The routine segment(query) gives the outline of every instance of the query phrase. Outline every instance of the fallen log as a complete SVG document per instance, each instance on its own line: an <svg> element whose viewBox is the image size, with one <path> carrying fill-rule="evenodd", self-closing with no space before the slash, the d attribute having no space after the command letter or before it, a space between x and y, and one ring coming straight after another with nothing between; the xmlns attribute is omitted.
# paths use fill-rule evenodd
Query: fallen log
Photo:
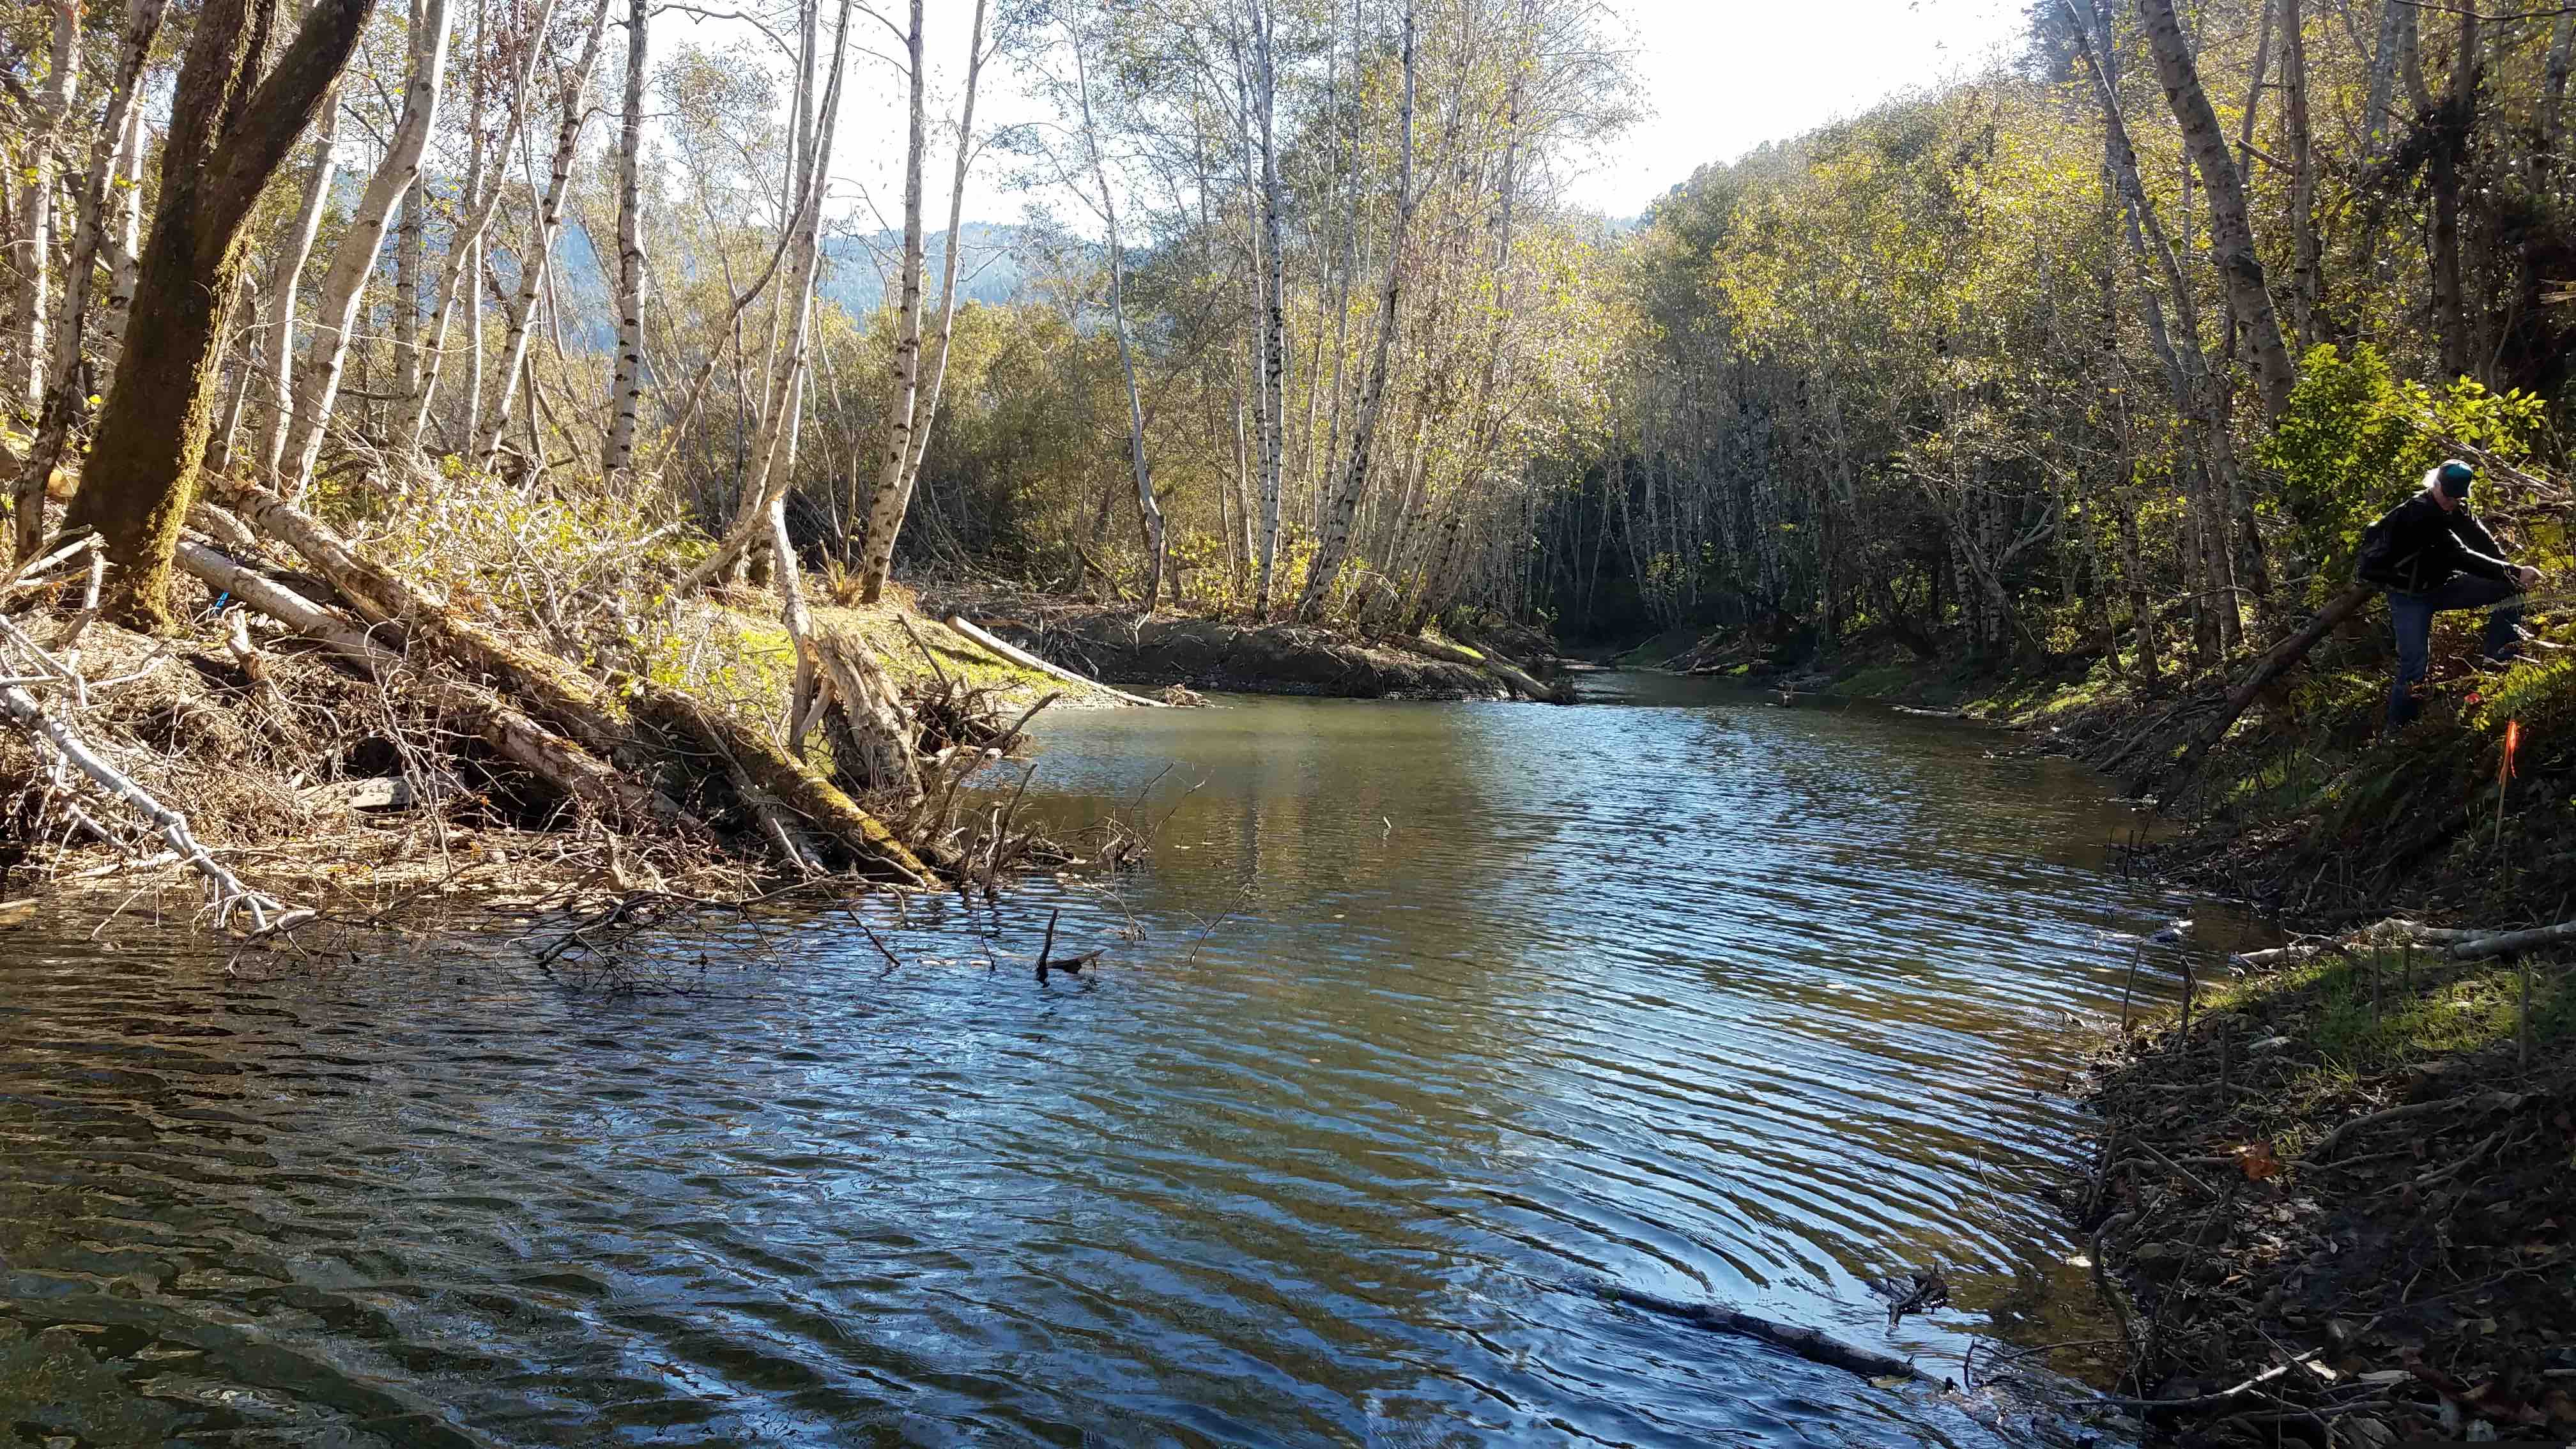
<svg viewBox="0 0 2576 1449"><path fill-rule="evenodd" d="M847 795L734 718L666 685L639 684L630 704L637 718L675 737L711 741L746 773L753 785L796 816L851 863L913 885L935 884L935 874L886 826Z"/></svg>
<svg viewBox="0 0 2576 1449"><path fill-rule="evenodd" d="M1947 1388L1947 1382L1918 1368L1910 1361L1849 1344L1810 1329L1780 1323L1720 1306L1676 1301L1617 1284L1600 1284L1604 1297L1715 1331L1755 1339L1809 1361L1875 1380L1892 1378Z"/></svg>
<svg viewBox="0 0 2576 1449"><path fill-rule="evenodd" d="M2450 945L2445 953L2452 959L2465 961L2525 952L2576 941L2576 919L2553 925L2490 935L2460 934L2466 937Z"/></svg>
<svg viewBox="0 0 2576 1449"><path fill-rule="evenodd" d="M408 582L356 554L327 526L258 486L234 481L225 484L253 527L299 552L336 590L370 601L365 611L401 624L411 645L494 681L503 695L525 701L537 717L562 730L606 777L566 764L560 740L530 739L509 727L510 757L522 763L558 761L550 783L581 785L583 798L623 799L631 816L637 787L598 757L612 756L633 742L598 685L559 661L512 644L482 625L445 608ZM839 790L750 730L675 691L646 684L635 698L651 704L670 738L703 739L712 728L758 788L801 817L855 864L876 866L906 883L927 883L929 873L891 831ZM808 863L783 842L775 840L790 867L802 871ZM508 728L516 712L506 710L494 720ZM670 819L656 804L649 813Z"/></svg>
<svg viewBox="0 0 2576 1449"><path fill-rule="evenodd" d="M2195 734L2181 756L2169 768L2150 761L2129 788L2131 794L2140 794L2164 772L2187 773L2228 731L2267 685L2301 661L2334 627L2360 610L2378 591L2372 586L2356 584L2329 601L2307 624L2262 655L2244 681L2225 697L2217 714Z"/></svg>
<svg viewBox="0 0 2576 1449"><path fill-rule="evenodd" d="M187 573L345 657L379 680L409 669L412 681L442 708L460 717L495 753L526 770L559 793L627 826L660 825L694 837L713 838L713 831L667 795L632 780L578 744L554 732L483 687L418 669L341 616L205 545L183 539L173 559Z"/></svg>
<svg viewBox="0 0 2576 1449"><path fill-rule="evenodd" d="M1475 669L1499 681L1514 693L1535 701L1561 704L1575 702L1571 687L1545 685L1511 663L1490 653L1480 653L1411 635L1396 635L1392 641L1398 648L1430 658Z"/></svg>
<svg viewBox="0 0 2576 1449"><path fill-rule="evenodd" d="M1552 684L1542 681L1511 657L1478 637L1472 647L1484 656L1486 667L1543 702L1570 704L1577 702L1578 697L1571 684L1562 681Z"/></svg>
<svg viewBox="0 0 2576 1449"><path fill-rule="evenodd" d="M625 740L602 689L564 663L508 641L481 624L454 611L381 566L363 558L327 526L269 490L243 480L226 478L216 481L245 521L260 534L292 547L370 622L403 624L411 642L493 682L498 690L597 754L611 755Z"/></svg>
<svg viewBox="0 0 2576 1449"><path fill-rule="evenodd" d="M1004 641L958 616L952 614L946 621L949 627L1007 662L1031 669L1066 682L1106 692L1126 703L1155 708L1171 708L1165 702L1119 690L1088 677L1054 664Z"/></svg>

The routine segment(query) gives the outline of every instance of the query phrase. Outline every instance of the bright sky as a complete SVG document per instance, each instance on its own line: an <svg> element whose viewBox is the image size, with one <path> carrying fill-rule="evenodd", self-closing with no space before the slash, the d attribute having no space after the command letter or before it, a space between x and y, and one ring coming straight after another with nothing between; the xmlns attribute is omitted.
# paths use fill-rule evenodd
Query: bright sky
<svg viewBox="0 0 2576 1449"><path fill-rule="evenodd" d="M2023 33L2024 0L1598 0L1628 35L1649 113L1575 185L1572 200L1614 217L1632 217L1703 164L1734 159L1767 140L1784 139L1866 107L1893 91L1932 84L1975 70ZM903 120L901 85L886 62L855 55L834 168L833 214L849 216L866 197L889 225L899 225ZM942 228L951 156L936 129L962 86L962 52L971 6L967 0L932 0L927 11L934 138L927 179L927 225ZM978 126L1033 119L1045 110L1006 65L986 70ZM1030 196L1006 187L1003 165L988 157L975 173L965 212L970 221L1016 221ZM741 36L741 28L670 12L656 45ZM862 18L854 28L857 43L883 54L892 38L881 24ZM1062 197L1050 196L1065 220L1088 230L1088 218Z"/></svg>
<svg viewBox="0 0 2576 1449"><path fill-rule="evenodd" d="M2022 0L1604 0L1632 29L1638 49L1634 63L1653 113L1575 190L1576 201L1617 217L1631 216L1704 163L1736 159L1766 140L1783 139L1864 108L1884 95L1972 71L2024 31Z"/></svg>

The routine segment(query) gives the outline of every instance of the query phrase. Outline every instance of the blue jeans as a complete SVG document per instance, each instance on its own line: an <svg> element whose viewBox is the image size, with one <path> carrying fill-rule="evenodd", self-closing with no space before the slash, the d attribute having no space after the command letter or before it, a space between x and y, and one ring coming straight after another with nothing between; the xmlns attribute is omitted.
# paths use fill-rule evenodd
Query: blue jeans
<svg viewBox="0 0 2576 1449"><path fill-rule="evenodd" d="M2414 718L2421 704L2414 691L2427 675L2432 617L2439 611L2490 608L2482 650L2491 662L2506 662L2514 656L2519 639L2518 624L2521 614L2518 584L2460 573L2432 590L2418 593L2390 590L2387 594L2397 651L2396 673L2388 699L2387 719L2390 729L2401 728Z"/></svg>

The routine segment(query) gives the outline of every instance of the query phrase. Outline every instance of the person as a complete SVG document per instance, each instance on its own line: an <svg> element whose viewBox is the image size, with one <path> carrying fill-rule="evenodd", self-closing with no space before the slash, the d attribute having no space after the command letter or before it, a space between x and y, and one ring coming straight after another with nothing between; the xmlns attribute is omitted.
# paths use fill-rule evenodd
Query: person
<svg viewBox="0 0 2576 1449"><path fill-rule="evenodd" d="M2387 724L2392 731L2411 722L2421 705L2416 691L2427 673L2433 615L2446 610L2489 609L2482 652L2490 663L2510 663L2520 643L2521 595L2541 581L2538 570L2506 561L2502 548L2469 508L2467 500L2477 473L2467 462L2453 459L2427 471L2422 489L2373 524L2363 538L2359 571L2361 580L2386 589L2397 650L2396 672L2387 702Z"/></svg>

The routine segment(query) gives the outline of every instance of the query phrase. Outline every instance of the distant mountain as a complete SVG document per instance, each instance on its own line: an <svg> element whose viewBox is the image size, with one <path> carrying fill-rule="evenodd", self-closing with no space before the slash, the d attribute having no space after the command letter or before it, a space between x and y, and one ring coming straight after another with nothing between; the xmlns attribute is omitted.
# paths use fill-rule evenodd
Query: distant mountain
<svg viewBox="0 0 2576 1449"><path fill-rule="evenodd" d="M614 308L608 268L610 260L579 223L567 219L556 245L556 292L565 309L564 327L567 346L594 351L611 351L615 344ZM863 318L881 305L886 275L900 260L901 233L891 232L862 237L826 237L822 244L824 261L816 292L855 318ZM998 305L1017 299L1026 278L1016 247L1021 239L1018 227L967 222L957 287L958 300ZM925 238L924 305L935 307L947 239L944 231ZM494 259L505 285L516 285L516 265L505 249ZM389 276L393 263L389 246L378 264ZM428 249L434 257L443 251L442 238L432 237Z"/></svg>
<svg viewBox="0 0 2576 1449"><path fill-rule="evenodd" d="M825 267L817 293L855 317L862 317L882 305L886 278L899 263L903 236L897 230L866 236L829 237L823 244ZM958 300L997 304L1015 300L1026 277L1016 250L1021 234L1015 226L971 222L964 224L957 292ZM925 237L924 304L935 306L948 238L944 231Z"/></svg>

